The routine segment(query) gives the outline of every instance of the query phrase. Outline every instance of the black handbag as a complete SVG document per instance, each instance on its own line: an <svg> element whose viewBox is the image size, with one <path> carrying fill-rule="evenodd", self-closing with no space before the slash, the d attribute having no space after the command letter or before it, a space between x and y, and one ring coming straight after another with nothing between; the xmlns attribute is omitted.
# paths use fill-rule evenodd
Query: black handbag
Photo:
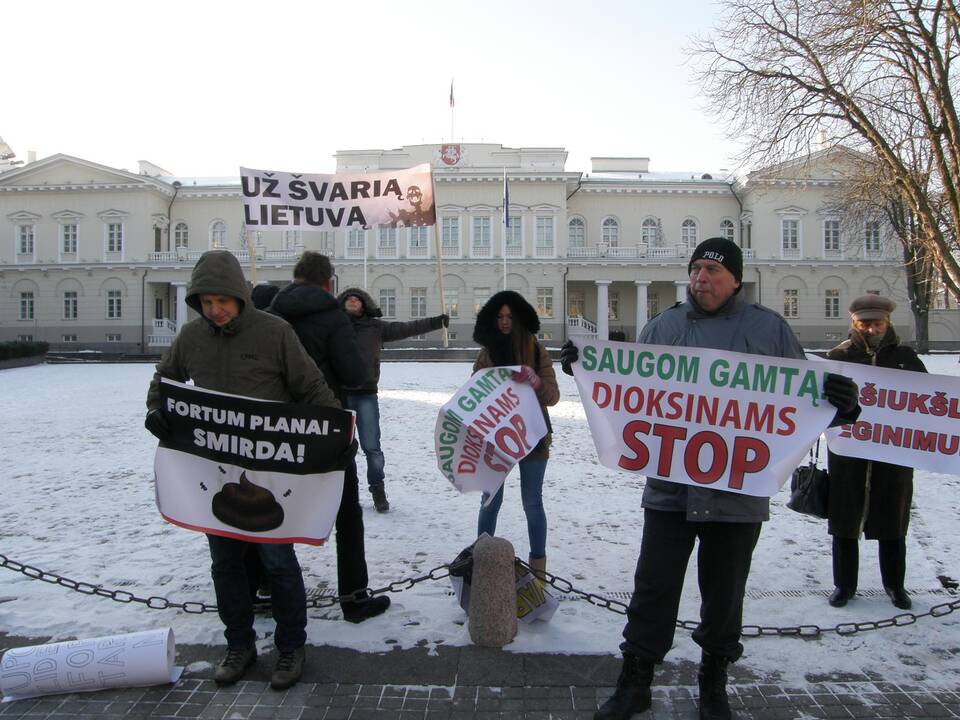
<svg viewBox="0 0 960 720"><path fill-rule="evenodd" d="M827 471L818 467L816 459L819 451L820 442L818 438L815 450L811 448L809 464L794 469L791 481L791 494L787 507L797 512L826 520L828 514L829 477Z"/></svg>

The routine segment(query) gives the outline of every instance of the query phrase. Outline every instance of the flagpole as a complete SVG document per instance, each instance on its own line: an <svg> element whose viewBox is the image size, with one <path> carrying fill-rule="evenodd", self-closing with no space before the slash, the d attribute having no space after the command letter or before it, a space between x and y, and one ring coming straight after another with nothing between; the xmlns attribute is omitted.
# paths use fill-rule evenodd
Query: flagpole
<svg viewBox="0 0 960 720"><path fill-rule="evenodd" d="M437 264L438 284L440 296L440 304L441 314L446 314L443 280L442 258L439 226L441 219L438 211L436 191L432 173L431 174L431 187L433 195L434 213L434 234L435 252L437 260ZM443 348L449 348L448 328L442 327Z"/></svg>
<svg viewBox="0 0 960 720"><path fill-rule="evenodd" d="M257 283L256 276L256 259L253 241L251 236L248 232L246 235L246 242L250 260L250 267L251 283L254 287Z"/></svg>
<svg viewBox="0 0 960 720"><path fill-rule="evenodd" d="M504 183L503 201L504 205L502 219L502 244L503 266L503 290L507 290L507 235L509 228L509 194L508 190L506 168L504 167L503 171Z"/></svg>
<svg viewBox="0 0 960 720"><path fill-rule="evenodd" d="M450 141L451 143L455 142L454 129L454 111L455 105L453 83L453 78L451 78L450 93L450 118L451 126Z"/></svg>

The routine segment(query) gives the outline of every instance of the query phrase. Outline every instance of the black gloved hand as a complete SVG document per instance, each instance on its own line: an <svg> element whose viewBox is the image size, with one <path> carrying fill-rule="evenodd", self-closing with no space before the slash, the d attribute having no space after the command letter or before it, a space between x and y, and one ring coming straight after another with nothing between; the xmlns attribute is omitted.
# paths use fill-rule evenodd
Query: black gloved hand
<svg viewBox="0 0 960 720"><path fill-rule="evenodd" d="M336 468L341 469L346 469L354 460L359 448L358 440L355 437L338 458L336 464Z"/></svg>
<svg viewBox="0 0 960 720"><path fill-rule="evenodd" d="M441 326L445 328L449 328L449 315L445 314L441 314L439 317Z"/></svg>
<svg viewBox="0 0 960 720"><path fill-rule="evenodd" d="M836 407L840 416L849 416L857 410L859 390L854 381L848 377L832 373L827 373L824 385L824 394L829 402Z"/></svg>
<svg viewBox="0 0 960 720"><path fill-rule="evenodd" d="M167 419L161 409L153 409L148 411L144 423L145 428L160 441L164 442L168 439L170 432L170 427Z"/></svg>
<svg viewBox="0 0 960 720"><path fill-rule="evenodd" d="M560 357L561 367L564 373L573 376L572 364L579 361L579 350L572 340L568 339L561 347L560 352Z"/></svg>

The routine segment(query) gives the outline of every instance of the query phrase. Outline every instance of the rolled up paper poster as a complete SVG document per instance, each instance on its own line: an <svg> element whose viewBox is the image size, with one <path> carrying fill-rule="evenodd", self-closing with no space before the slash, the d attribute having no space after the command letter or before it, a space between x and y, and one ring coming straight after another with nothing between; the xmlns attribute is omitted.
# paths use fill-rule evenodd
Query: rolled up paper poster
<svg viewBox="0 0 960 720"><path fill-rule="evenodd" d="M112 688L143 686L177 682L184 668L174 666L175 652L174 634L171 628L158 629L90 639L8 649L0 660L0 687L4 702L47 695L80 692L88 692Z"/></svg>

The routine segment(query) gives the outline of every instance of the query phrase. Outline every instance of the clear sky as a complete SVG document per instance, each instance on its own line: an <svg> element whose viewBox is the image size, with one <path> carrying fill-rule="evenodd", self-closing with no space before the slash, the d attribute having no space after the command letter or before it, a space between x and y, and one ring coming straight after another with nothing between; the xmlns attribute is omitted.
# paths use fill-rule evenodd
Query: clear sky
<svg viewBox="0 0 960 720"><path fill-rule="evenodd" d="M653 171L712 171L732 167L735 149L700 98L685 51L694 33L708 33L718 14L713 0L627 0L583 2L520 0L385 2L378 0L335 2L172 0L168 2L11 0L3 3L3 32L0 45L6 59L0 90L0 136L25 160L30 149L42 157L60 152L135 171L142 158L182 176L235 176L240 165L303 172L330 172L337 149L394 148L409 144L451 141L450 82L454 82L453 134L457 141L486 141L510 146L562 146L570 152L566 169L589 171L590 156L650 156Z"/></svg>

